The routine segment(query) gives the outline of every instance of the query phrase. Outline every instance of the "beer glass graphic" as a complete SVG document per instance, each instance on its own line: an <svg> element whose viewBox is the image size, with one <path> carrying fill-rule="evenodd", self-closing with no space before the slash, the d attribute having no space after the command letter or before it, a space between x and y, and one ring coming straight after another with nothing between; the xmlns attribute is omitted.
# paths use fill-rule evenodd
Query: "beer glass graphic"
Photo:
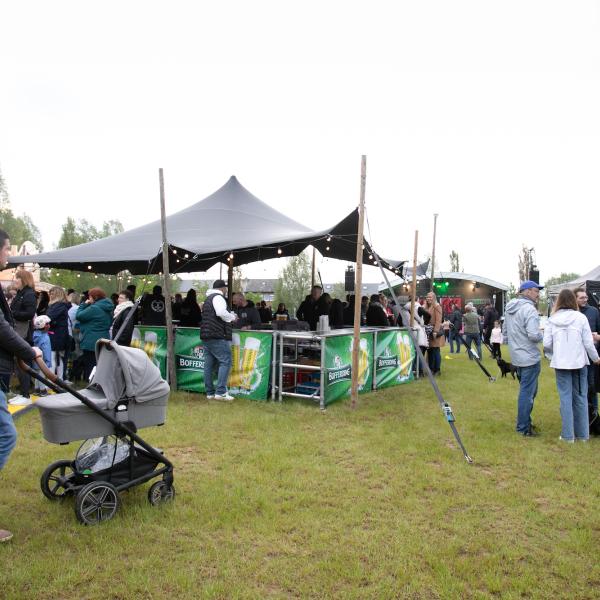
<svg viewBox="0 0 600 600"><path fill-rule="evenodd" d="M369 364L368 349L368 343L367 339L361 338L359 342L358 373L357 382L359 387L363 387L366 383L368 371ZM350 345L350 351L352 354L353 346L353 340L351 340Z"/></svg>
<svg viewBox="0 0 600 600"><path fill-rule="evenodd" d="M249 337L246 338L242 356L241 381L240 388L248 390L251 388L251 380L255 369L260 347L260 342L259 338Z"/></svg>
<svg viewBox="0 0 600 600"><path fill-rule="evenodd" d="M153 363L157 366L159 366L159 362L155 359L155 355L157 350L158 344L158 337L156 332L146 331L144 338L144 345L143 349Z"/></svg>
<svg viewBox="0 0 600 600"><path fill-rule="evenodd" d="M228 381L229 387L234 388L238 388L240 381L240 335L237 333L232 333L232 344L231 348L232 356L232 362L230 374Z"/></svg>
<svg viewBox="0 0 600 600"><path fill-rule="evenodd" d="M411 354L409 337L401 332L397 332L397 342L400 364L400 376L405 377L409 374Z"/></svg>
<svg viewBox="0 0 600 600"><path fill-rule="evenodd" d="M130 347L132 347L140 349L142 348L141 336L140 332L138 328L134 328L130 345Z"/></svg>

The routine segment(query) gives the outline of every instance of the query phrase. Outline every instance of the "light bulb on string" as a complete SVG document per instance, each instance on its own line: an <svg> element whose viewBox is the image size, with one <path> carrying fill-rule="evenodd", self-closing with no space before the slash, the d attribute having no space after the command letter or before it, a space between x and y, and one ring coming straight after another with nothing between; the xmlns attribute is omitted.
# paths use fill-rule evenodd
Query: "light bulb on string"
<svg viewBox="0 0 600 600"><path fill-rule="evenodd" d="M278 255L281 255L282 254L282 250L283 249L279 248L277 250Z"/></svg>
<svg viewBox="0 0 600 600"><path fill-rule="evenodd" d="M92 268L91 264L90 266L89 264L87 268L89 269L87 270L89 270L93 269Z"/></svg>

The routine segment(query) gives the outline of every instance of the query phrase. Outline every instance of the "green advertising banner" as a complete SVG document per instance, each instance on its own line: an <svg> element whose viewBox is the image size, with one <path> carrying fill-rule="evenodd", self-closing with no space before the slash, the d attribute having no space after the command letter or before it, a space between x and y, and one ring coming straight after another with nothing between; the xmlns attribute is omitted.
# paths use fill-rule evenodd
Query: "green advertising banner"
<svg viewBox="0 0 600 600"><path fill-rule="evenodd" d="M351 387L352 355L353 337L350 335L331 336L325 339L325 405L350 395ZM373 333L361 333L360 339L358 385L359 393L370 392L372 388L373 342Z"/></svg>
<svg viewBox="0 0 600 600"><path fill-rule="evenodd" d="M412 365L416 354L409 333L405 330L385 331L376 333L375 362L375 388L379 389L407 382L413 379Z"/></svg>
<svg viewBox="0 0 600 600"><path fill-rule="evenodd" d="M254 331L235 331L232 336L232 366L228 382L228 388L231 394L235 396L258 400L266 400L268 396L269 382L271 371L272 348L273 334ZM204 377L204 348L200 338L199 329L191 328L178 328L175 345L177 381L178 388L203 393L205 392Z"/></svg>
<svg viewBox="0 0 600 600"><path fill-rule="evenodd" d="M134 329L130 346L143 349L154 364L159 367L162 378L167 380L167 336L165 327L157 326L136 326Z"/></svg>

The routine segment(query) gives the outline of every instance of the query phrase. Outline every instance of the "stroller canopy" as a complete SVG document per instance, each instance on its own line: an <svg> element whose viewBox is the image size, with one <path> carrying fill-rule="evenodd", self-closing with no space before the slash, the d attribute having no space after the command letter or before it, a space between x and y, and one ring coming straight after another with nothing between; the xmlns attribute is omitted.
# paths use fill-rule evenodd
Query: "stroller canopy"
<svg viewBox="0 0 600 600"><path fill-rule="evenodd" d="M168 383L162 379L159 368L152 362L144 351L140 349L120 346L113 341L99 340L96 345L97 368L92 383L101 387L107 400L108 408L114 408L120 399L127 398L132 399L136 402L141 403L167 396L170 391Z"/></svg>

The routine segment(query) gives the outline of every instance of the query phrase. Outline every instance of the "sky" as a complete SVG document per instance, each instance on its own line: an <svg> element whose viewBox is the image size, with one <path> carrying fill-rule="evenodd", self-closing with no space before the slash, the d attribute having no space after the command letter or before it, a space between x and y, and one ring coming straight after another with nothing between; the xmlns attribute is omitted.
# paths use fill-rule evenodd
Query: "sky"
<svg viewBox="0 0 600 600"><path fill-rule="evenodd" d="M258 198L315 230L334 224L359 204L361 154L367 155L366 206L370 229L365 233L381 256L412 261L415 231L419 230L419 259L431 253L434 213L438 213L436 257L440 268L448 271L450 251L457 251L464 271L508 284L518 282L518 257L522 244L534 249L542 281L563 272L584 273L596 267L600 186L600 9L599 2L519 1L339 2L229 1L225 2L0 2L0 165L15 212L29 214L42 232L45 250L54 249L67 216L99 224L117 218L128 229L160 218L158 168L164 168L167 212L171 214L211 194L233 175ZM325 281L342 281L346 263L323 259L319 266ZM282 261L245 266L246 277L275 277L282 265ZM374 267L366 267L363 280L373 282L383 279Z"/></svg>

